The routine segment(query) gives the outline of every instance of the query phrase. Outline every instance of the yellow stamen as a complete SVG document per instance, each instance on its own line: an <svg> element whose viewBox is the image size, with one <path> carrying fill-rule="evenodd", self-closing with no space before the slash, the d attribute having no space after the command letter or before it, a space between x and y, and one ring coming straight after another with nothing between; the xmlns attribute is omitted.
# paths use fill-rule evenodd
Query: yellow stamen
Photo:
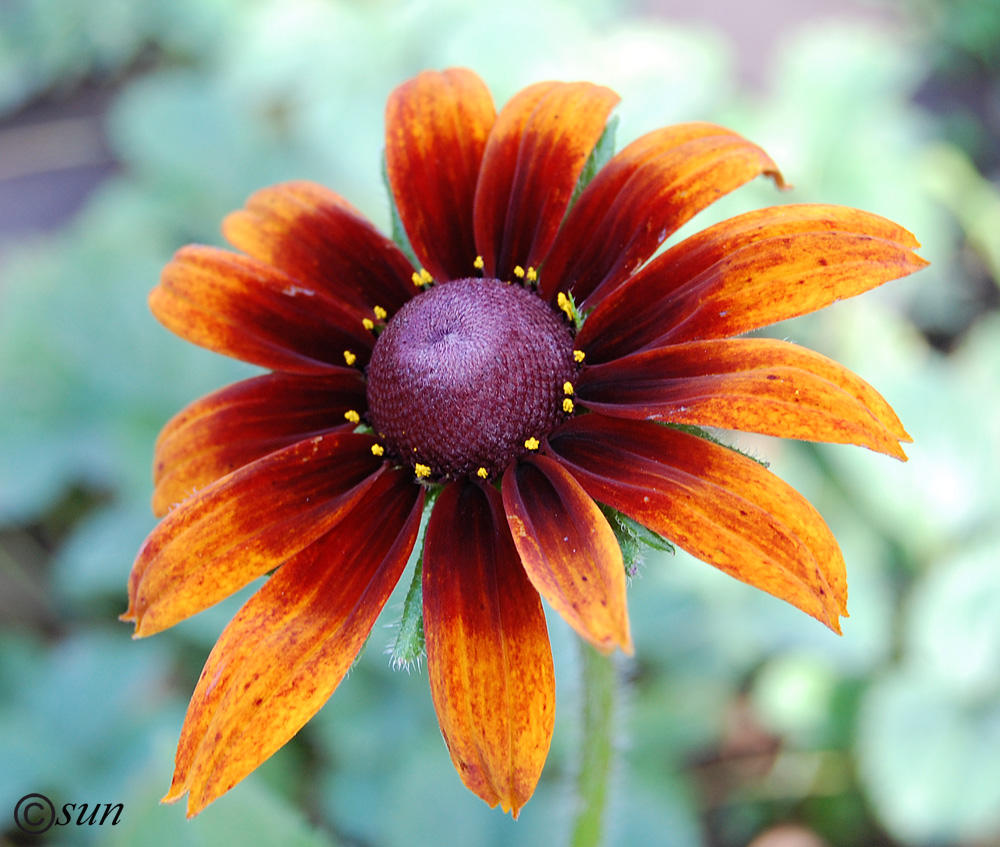
<svg viewBox="0 0 1000 847"><path fill-rule="evenodd" d="M387 316L387 311L380 306L375 305L373 311L377 320L385 320Z"/></svg>
<svg viewBox="0 0 1000 847"><path fill-rule="evenodd" d="M416 463L414 467L414 472L417 478L423 479L429 476L431 472L431 468L428 466L420 463Z"/></svg>
<svg viewBox="0 0 1000 847"><path fill-rule="evenodd" d="M374 329L374 323L371 319L367 318L363 318L362 321L363 326L366 330L371 331Z"/></svg>
<svg viewBox="0 0 1000 847"><path fill-rule="evenodd" d="M353 366L357 358L355 354L349 350L345 350L343 355L346 362L348 366Z"/></svg>
<svg viewBox="0 0 1000 847"><path fill-rule="evenodd" d="M484 261L482 255L477 255L473 263L474 267L478 270L482 271L484 268Z"/></svg>
<svg viewBox="0 0 1000 847"><path fill-rule="evenodd" d="M580 363L584 361L585 357L585 353L580 350L574 350L573 355L575 362Z"/></svg>
<svg viewBox="0 0 1000 847"><path fill-rule="evenodd" d="M574 403L571 399L567 397L563 401L562 407L564 412L568 414L573 412L574 408Z"/></svg>
<svg viewBox="0 0 1000 847"><path fill-rule="evenodd" d="M531 266L529 266L526 272L526 279L530 282L534 283L537 279L537 273L535 269Z"/></svg>
<svg viewBox="0 0 1000 847"><path fill-rule="evenodd" d="M566 380L563 385L563 390L565 395L571 395L574 393L574 389L572 383Z"/></svg>
<svg viewBox="0 0 1000 847"><path fill-rule="evenodd" d="M377 457L381 457L384 453L384 449L382 445L378 444L373 444L371 447L371 451L373 455Z"/></svg>
<svg viewBox="0 0 1000 847"><path fill-rule="evenodd" d="M428 284L432 282L433 278L431 274L425 269L421 267L419 274L421 279L423 283Z"/></svg>
<svg viewBox="0 0 1000 847"><path fill-rule="evenodd" d="M574 320L574 312L572 303L568 297L563 292L559 292L557 296L557 306L572 320Z"/></svg>
<svg viewBox="0 0 1000 847"><path fill-rule="evenodd" d="M423 280L419 272L415 271L411 276L411 280L415 286L419 287L423 285Z"/></svg>
<svg viewBox="0 0 1000 847"><path fill-rule="evenodd" d="M519 279L523 279L525 276L525 271L520 265L516 265L513 270L514 275Z"/></svg>
<svg viewBox="0 0 1000 847"><path fill-rule="evenodd" d="M486 479L489 475L488 470L484 467L479 467L477 471L477 476L482 479Z"/></svg>
<svg viewBox="0 0 1000 847"><path fill-rule="evenodd" d="M354 410L350 410L344 413L344 417L350 422L357 425L360 421L360 416L358 412Z"/></svg>
<svg viewBox="0 0 1000 847"><path fill-rule="evenodd" d="M525 440L524 445L526 449L533 451L539 449L540 443L537 438L532 437Z"/></svg>

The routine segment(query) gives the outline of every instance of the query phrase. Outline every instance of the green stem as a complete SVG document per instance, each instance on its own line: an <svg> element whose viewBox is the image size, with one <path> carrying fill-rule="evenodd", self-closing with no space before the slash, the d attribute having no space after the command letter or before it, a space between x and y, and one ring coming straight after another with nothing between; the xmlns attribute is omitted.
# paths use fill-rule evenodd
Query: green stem
<svg viewBox="0 0 1000 847"><path fill-rule="evenodd" d="M570 843L571 847L596 847L602 843L612 770L616 751L614 726L618 692L618 677L613 657L603 655L586 643L581 642L582 705L583 709L580 768L577 776L576 795L577 809Z"/></svg>

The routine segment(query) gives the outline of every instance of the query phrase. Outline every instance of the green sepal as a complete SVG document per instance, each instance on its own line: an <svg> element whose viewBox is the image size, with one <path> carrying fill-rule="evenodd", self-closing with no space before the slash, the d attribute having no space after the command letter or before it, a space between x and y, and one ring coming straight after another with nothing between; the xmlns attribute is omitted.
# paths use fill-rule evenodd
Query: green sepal
<svg viewBox="0 0 1000 847"><path fill-rule="evenodd" d="M419 668L426 653L422 611L422 555L416 561L412 578L403 603L403 608L395 640L389 651L390 663L394 670L404 669L408 671Z"/></svg>
<svg viewBox="0 0 1000 847"><path fill-rule="evenodd" d="M560 308L572 321L576 332L579 333L584 323L586 318L593 309L589 309L585 313L580 310L577 305L572 291L564 294L568 303L568 311L561 306Z"/></svg>
<svg viewBox="0 0 1000 847"><path fill-rule="evenodd" d="M754 455L748 452L723 441L703 428L695 425L658 421L656 422L668 427L703 439L737 453L751 460L765 468L769 468L769 462Z"/></svg>
<svg viewBox="0 0 1000 847"><path fill-rule="evenodd" d="M624 514L604 504L599 504L620 545L627 576L631 579L636 576L644 561L644 555L646 547L662 552L675 554L675 546L667 539Z"/></svg>
<svg viewBox="0 0 1000 847"><path fill-rule="evenodd" d="M408 672L419 668L426 653L422 606L422 555L425 531L436 499L442 488L440 485L428 486L415 550L418 551L410 584L406 594L400 619L395 625L397 632L396 637L391 647L386 651L394 670L404 669Z"/></svg>
<svg viewBox="0 0 1000 847"><path fill-rule="evenodd" d="M596 145L589 155L574 189L568 209L571 209L580 195L589 183L613 156L615 152L616 140L616 133L619 119L617 115L612 115L608 121Z"/></svg>
<svg viewBox="0 0 1000 847"><path fill-rule="evenodd" d="M391 239L405 255L415 269L419 269L420 265L416 257L404 228L402 222L389 180L387 168L387 163L384 151L383 150L381 171L384 185L388 195L391 219Z"/></svg>

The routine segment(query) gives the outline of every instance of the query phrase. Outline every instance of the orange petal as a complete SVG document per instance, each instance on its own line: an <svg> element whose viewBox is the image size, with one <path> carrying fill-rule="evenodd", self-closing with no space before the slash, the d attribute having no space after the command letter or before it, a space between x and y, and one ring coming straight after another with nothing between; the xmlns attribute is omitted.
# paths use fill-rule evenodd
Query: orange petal
<svg viewBox="0 0 1000 847"><path fill-rule="evenodd" d="M223 225L224 234L236 248L265 263L272 265L293 279L300 288L319 290L363 312L366 317L376 305L393 313L413 296L414 290L411 280L413 269L403 253L345 200L330 190L313 183L300 181L276 185L256 192L247 201L245 208L227 216Z"/></svg>
<svg viewBox="0 0 1000 847"><path fill-rule="evenodd" d="M283 565L243 607L222 634L207 661L189 705L177 751L174 779L164 801L173 802L190 790L187 812L190 818L245 777L293 737L330 697L352 664L404 568L416 539L423 502L422 490L411 483L409 473L388 470L361 496L345 521Z"/></svg>
<svg viewBox="0 0 1000 847"><path fill-rule="evenodd" d="M793 344L765 339L729 339L685 343L633 354L609 363L584 368L576 380L576 399L588 408L610 416L735 429L781 437L861 445L902 459L906 458L897 441L910 439L889 404L868 384L836 362Z"/></svg>
<svg viewBox="0 0 1000 847"><path fill-rule="evenodd" d="M343 417L350 410L364 411L366 406L365 385L360 374L352 371L323 377L305 377L289 374L275 373L249 379L221 389L189 405L166 424L157 441L154 462L153 512L158 516L164 516L170 508L217 479L272 452L299 441L340 428L353 429L355 425Z"/></svg>
<svg viewBox="0 0 1000 847"><path fill-rule="evenodd" d="M473 230L473 202L486 140L497 116L489 90L478 76L466 69L450 69L440 73L427 71L400 86L391 94L386 107L386 165L391 189L413 250L428 272L439 281L473 276L476 251Z"/></svg>
<svg viewBox="0 0 1000 847"><path fill-rule="evenodd" d="M633 649L627 613L625 572L621 551L613 531L597 505L580 485L558 462L543 456L532 456L506 471L502 485L503 502L515 544L529 578L537 590L579 634L604 653L609 653L617 645L630 655Z"/></svg>
<svg viewBox="0 0 1000 847"><path fill-rule="evenodd" d="M776 165L762 149L729 130L707 123L689 123L656 130L636 140L608 162L586 188L567 217L546 260L541 277L542 295L552 299L558 291L573 291L577 303L592 308L654 253L662 242L697 213L722 196L763 173L774 177L779 186L784 184Z"/></svg>
<svg viewBox="0 0 1000 847"><path fill-rule="evenodd" d="M877 215L843 207L814 205L794 205L760 210L728 220L694 235L657 257L601 302L587 320L576 342L586 353L588 363L604 362L653 345L736 335L824 307L920 269L928 263L911 251L919 244L907 230Z"/></svg>
<svg viewBox="0 0 1000 847"><path fill-rule="evenodd" d="M137 637L156 633L220 601L255 578L275 568L313 542L338 522L373 482L382 462L371 454L372 436L341 432L309 439L268 455L216 481L169 513L142 545L129 578L129 608L121 619L135 621Z"/></svg>
<svg viewBox="0 0 1000 847"><path fill-rule="evenodd" d="M586 160L602 134L608 117L620 98L612 90L591 84L546 82L533 85L516 94L501 111L487 143L475 199L475 238L488 275L511 281L515 265L539 267L552 244Z"/></svg>
<svg viewBox="0 0 1000 847"><path fill-rule="evenodd" d="M656 423L611 419L595 413L572 419L549 438L551 449L571 470L590 495L666 537L689 552L738 579L789 602L840 633L839 615L846 615L847 586L843 558L834 537L815 509L799 494L752 459L701 438Z"/></svg>
<svg viewBox="0 0 1000 847"><path fill-rule="evenodd" d="M151 292L149 300L153 313L167 328L194 344L267 368L307 374L329 373L345 366L344 350L353 352L361 367L366 363L375 339L363 326L361 314L319 290L307 287L272 266L248 257L211 247L189 246L178 251L162 272L160 284Z"/></svg>
<svg viewBox="0 0 1000 847"><path fill-rule="evenodd" d="M549 749L554 723L555 699L554 673L545 620L539 596L527 579L507 527L499 494L491 487L460 480L444 488L436 503L426 530L423 572L423 601L429 680L439 723L454 764L464 784L490 805L511 811L515 818L535 789Z"/></svg>

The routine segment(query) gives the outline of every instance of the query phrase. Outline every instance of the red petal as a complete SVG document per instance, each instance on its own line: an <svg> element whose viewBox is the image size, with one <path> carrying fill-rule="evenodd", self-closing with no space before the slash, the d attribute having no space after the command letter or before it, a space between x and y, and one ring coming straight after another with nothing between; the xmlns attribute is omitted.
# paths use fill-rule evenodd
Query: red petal
<svg viewBox="0 0 1000 847"><path fill-rule="evenodd" d="M291 182L263 189L252 195L243 209L229 215L224 221L223 230L227 238L236 248L265 263L272 265L293 279L299 287L321 291L369 316L374 306L378 305L392 313L412 297L414 290L411 279L413 269L403 253L339 195L321 186L307 182Z"/></svg>
<svg viewBox="0 0 1000 847"><path fill-rule="evenodd" d="M431 275L441 281L473 276L476 251L473 230L473 203L478 175L487 138L497 115L488 89L478 76L465 69L450 69L441 73L428 71L400 86L391 94L386 107L386 165L393 196L414 252Z"/></svg>
<svg viewBox="0 0 1000 847"><path fill-rule="evenodd" d="M350 410L362 412L366 409L365 383L359 373L352 371L323 377L307 377L278 373L252 378L221 389L189 405L168 422L157 440L154 470L153 512L160 516L195 492L221 477L263 456L301 440L339 428L355 428L343 415Z"/></svg>
<svg viewBox="0 0 1000 847"><path fill-rule="evenodd" d="M350 511L350 518L286 563L242 608L221 636L208 659L190 703L178 747L174 780L164 801L173 802L189 790L188 816L194 815L241 780L286 743L325 703L348 671L403 570L416 539L423 502L422 490L410 482L408 473L389 471L380 477Z"/></svg>
<svg viewBox="0 0 1000 847"><path fill-rule="evenodd" d="M598 305L578 335L577 345L586 352L588 363L607 361L647 347L700 339L728 337L816 310L922 268L927 262L911 251L919 245L908 231L883 218L853 209L832 206L806 205L768 208L727 220L683 241L648 264Z"/></svg>
<svg viewBox="0 0 1000 847"><path fill-rule="evenodd" d="M504 518L502 502L495 489L464 481L447 486L439 497L427 527L424 553L423 601L429 675L432 695L444 739L463 783L487 803L513 812L514 818L532 794L543 767L553 731L555 704L554 673L545 620L539 596L526 578Z"/></svg>
<svg viewBox="0 0 1000 847"><path fill-rule="evenodd" d="M557 462L543 456L533 456L506 471L502 484L503 502L514 541L531 583L578 633L602 652L608 653L617 645L630 655L633 650L627 614L625 572L620 548L612 529L596 504L573 477Z"/></svg>
<svg viewBox="0 0 1000 847"><path fill-rule="evenodd" d="M764 339L732 339L685 343L633 354L609 363L584 368L576 381L576 398L587 408L615 417L646 419L757 432L773 436L860 445L904 459L898 440L911 440L887 402L864 381L832 360L789 343Z"/></svg>
<svg viewBox="0 0 1000 847"><path fill-rule="evenodd" d="M369 449L375 440L369 435L342 432L312 438L270 454L218 480L171 511L145 541L134 564L129 583L129 609L121 618L136 622L136 637L153 634L210 606L291 558L334 526L372 484L382 464Z"/></svg>
<svg viewBox="0 0 1000 847"><path fill-rule="evenodd" d="M609 114L620 98L612 90L587 83L535 83L514 96L499 114L486 147L475 200L475 240L484 261L486 275L511 281L515 265L539 267L551 246L586 160L603 132Z"/></svg>
<svg viewBox="0 0 1000 847"><path fill-rule="evenodd" d="M190 246L180 249L162 273L160 284L150 293L150 307L157 318L171 331L200 346L267 368L307 374L335 372L345 366L344 350L354 353L360 367L366 363L375 339L362 325L362 315L316 289L306 287L275 268L251 258L210 247Z"/></svg>
<svg viewBox="0 0 1000 847"><path fill-rule="evenodd" d="M541 274L542 295L551 299L559 291L573 291L576 302L592 308L650 257L665 239L710 203L763 173L772 176L780 186L784 184L777 167L762 149L733 132L708 123L688 123L651 132L632 143L606 164L578 199L556 239Z"/></svg>
<svg viewBox="0 0 1000 847"><path fill-rule="evenodd" d="M729 574L793 604L840 633L839 616L846 614L846 577L842 554L828 527L812 506L799 494L752 459L701 438L654 423L610 419L596 413L572 419L549 438L550 445L590 495L677 543L680 547Z"/></svg>

